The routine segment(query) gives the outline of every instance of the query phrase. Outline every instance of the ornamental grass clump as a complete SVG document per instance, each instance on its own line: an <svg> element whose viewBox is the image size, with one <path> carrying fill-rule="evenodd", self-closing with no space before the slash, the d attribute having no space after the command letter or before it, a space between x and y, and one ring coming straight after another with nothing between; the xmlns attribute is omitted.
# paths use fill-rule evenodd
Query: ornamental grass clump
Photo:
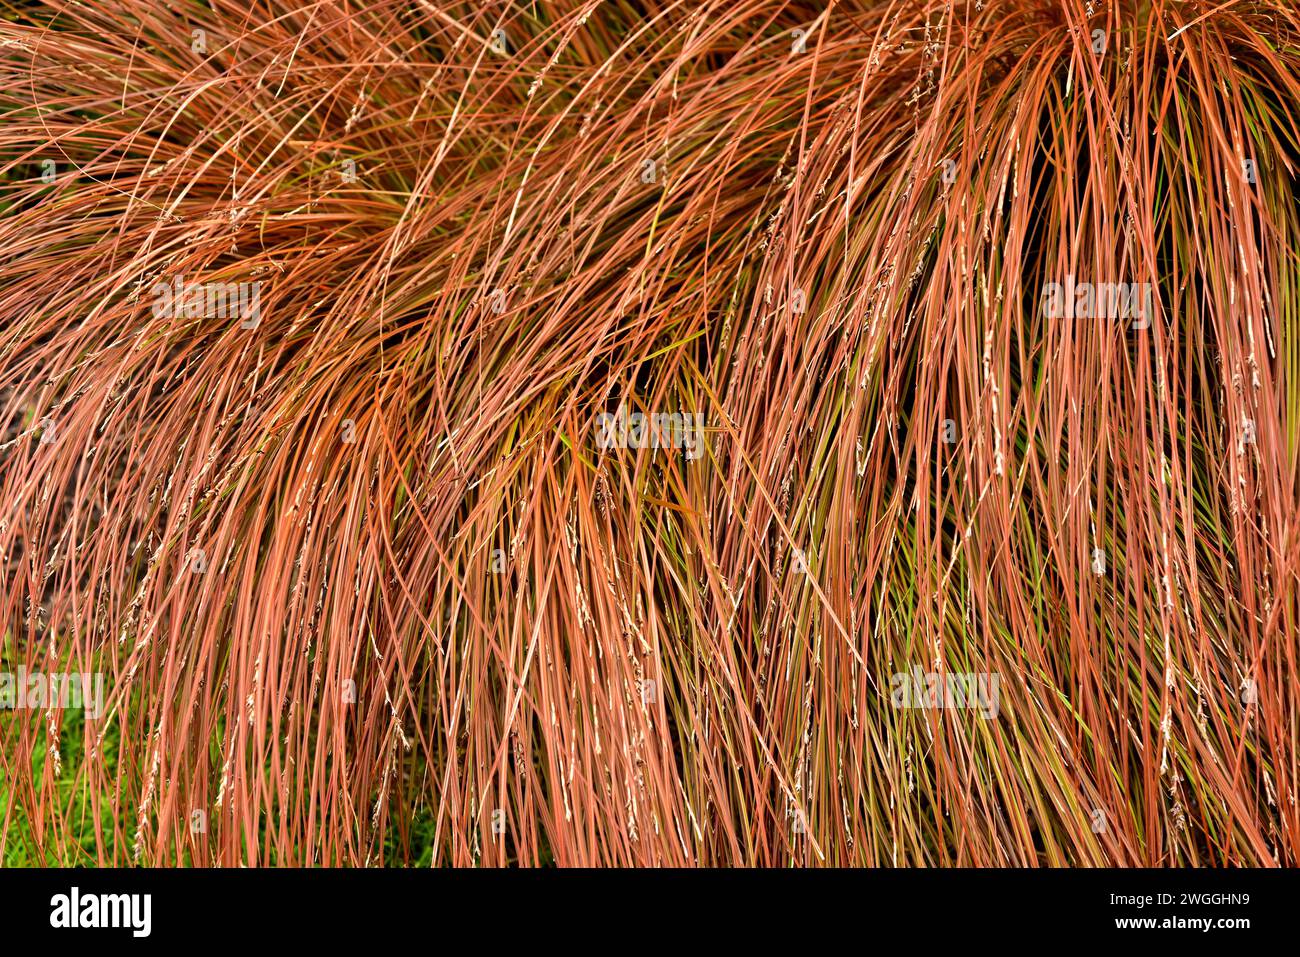
<svg viewBox="0 0 1300 957"><path fill-rule="evenodd" d="M399 2L0 2L0 673L99 678L102 707L20 706L0 695L0 861L76 865L1267 866L1300 864L1300 472L1300 143L1300 17L1290 3L1042 0Z"/></svg>

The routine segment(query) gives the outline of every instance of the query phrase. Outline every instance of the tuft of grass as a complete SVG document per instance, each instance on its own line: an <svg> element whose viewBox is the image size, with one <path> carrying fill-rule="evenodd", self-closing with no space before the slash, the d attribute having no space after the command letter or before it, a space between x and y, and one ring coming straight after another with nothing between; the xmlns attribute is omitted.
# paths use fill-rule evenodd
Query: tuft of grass
<svg viewBox="0 0 1300 957"><path fill-rule="evenodd" d="M1300 23L1287 2L852 0L846 3L476 2L49 3L0 1L0 611L5 669L102 673L106 708L96 718L40 709L0 711L0 860L7 864L212 865L1296 866L1300 861L1297 637L1300 633L1300 207L1297 189ZM601 447L598 417L624 406L628 414L699 413L705 440L696 450ZM895 678L914 671L997 680L996 710L897 707ZM1066 281L1148 287L1151 307L1139 319L1054 312L1043 292ZM158 286L178 280L258 289L257 321L211 306L162 311Z"/></svg>

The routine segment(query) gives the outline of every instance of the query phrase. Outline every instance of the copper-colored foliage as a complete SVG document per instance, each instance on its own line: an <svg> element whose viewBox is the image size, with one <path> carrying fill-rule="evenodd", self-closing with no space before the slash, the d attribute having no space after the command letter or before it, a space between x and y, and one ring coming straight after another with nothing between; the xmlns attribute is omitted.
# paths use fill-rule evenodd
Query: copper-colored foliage
<svg viewBox="0 0 1300 957"><path fill-rule="evenodd" d="M31 708L0 712L0 860L111 864L1300 865L1298 439L1300 22L1288 1L852 0L842 3L211 1L0 1L0 613L3 671L102 673L102 714ZM600 448L598 415L699 412L706 431L696 449ZM1150 284L1149 313L1083 317L1044 306L1050 283ZM895 674L996 679L996 707L896 707ZM159 308L159 283L257 284L258 310Z"/></svg>

